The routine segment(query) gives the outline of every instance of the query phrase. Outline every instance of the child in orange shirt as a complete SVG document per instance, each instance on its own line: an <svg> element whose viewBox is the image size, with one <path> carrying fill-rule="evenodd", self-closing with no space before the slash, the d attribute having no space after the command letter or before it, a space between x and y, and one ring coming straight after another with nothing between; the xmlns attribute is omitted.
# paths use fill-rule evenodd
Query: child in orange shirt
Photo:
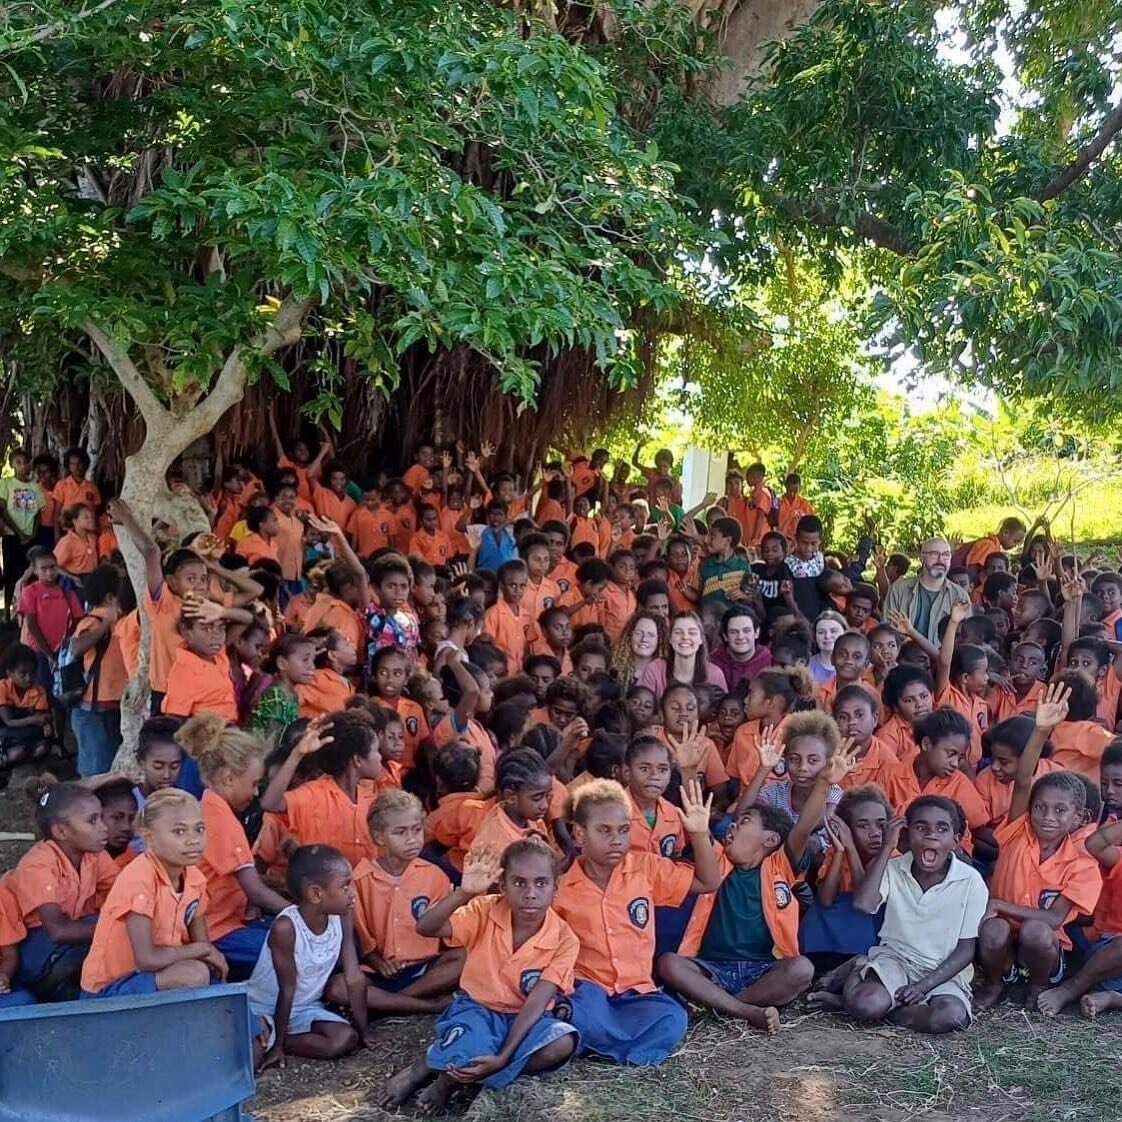
<svg viewBox="0 0 1122 1122"><path fill-rule="evenodd" d="M436 1024L436 1038L424 1057L392 1076L377 1101L385 1109L397 1108L428 1082L417 1101L424 1112L441 1114L456 1083L476 1083L495 1089L507 1086L523 1073L555 1070L566 1063L576 1050L579 1030L549 1012L556 999L571 992L579 944L572 930L551 908L558 887L554 853L537 838L516 841L501 855L484 851L469 860L461 886L417 918L416 933L466 950L460 992ZM485 895L498 880L500 894Z"/></svg>
<svg viewBox="0 0 1122 1122"><path fill-rule="evenodd" d="M857 631L847 631L836 640L832 655L835 674L820 685L818 692L818 702L821 709L828 713L832 712L835 699L841 689L856 683L862 683L866 688L876 692L876 687L870 685L867 679L869 664L869 642L865 635Z"/></svg>
<svg viewBox="0 0 1122 1122"><path fill-rule="evenodd" d="M988 724L988 709L985 698L989 682L989 666L985 649L971 644L955 645L959 625L970 616L970 605L960 602L953 605L941 645L936 677L935 706L951 706L966 718L970 729L970 740L965 762L972 776L982 756L981 737Z"/></svg>
<svg viewBox="0 0 1122 1122"><path fill-rule="evenodd" d="M529 636L531 642L538 637L538 621L543 612L560 603L562 591L559 585L549 574L551 555L547 538L542 533L529 533L520 540L520 552L527 569L527 588L521 606L531 622Z"/></svg>
<svg viewBox="0 0 1122 1122"><path fill-rule="evenodd" d="M0 779L7 785L7 771L27 759L41 760L48 755L54 742L53 729L46 691L35 682L38 660L35 652L20 642L6 650L3 660L6 676L0 682Z"/></svg>
<svg viewBox="0 0 1122 1122"><path fill-rule="evenodd" d="M7 882L16 902L16 913L27 934L19 946L19 969L13 981L21 988L31 991L41 1001L71 1000L78 996L79 976L90 947L98 906L120 871L105 849L108 833L96 794L76 783L61 783L50 786L38 799L34 820L41 840L23 855Z"/></svg>
<svg viewBox="0 0 1122 1122"><path fill-rule="evenodd" d="M676 767L683 779L696 778L706 791L713 794L716 807L723 813L729 802L729 777L714 742L705 734L699 711L699 690L688 684L677 682L666 687L661 699L662 731L656 735L670 748L672 766Z"/></svg>
<svg viewBox="0 0 1122 1122"><path fill-rule="evenodd" d="M97 534L96 518L92 508L80 503L64 511L64 516L69 522L70 528L59 540L53 549L60 569L65 573L80 582L81 578L94 570L98 563Z"/></svg>
<svg viewBox="0 0 1122 1122"><path fill-rule="evenodd" d="M572 645L573 627L568 611L559 605L554 605L540 614L535 621L534 628L537 638L531 642L529 649L532 655L549 655L556 659L563 675L572 672L570 649Z"/></svg>
<svg viewBox="0 0 1122 1122"><path fill-rule="evenodd" d="M455 740L445 744L436 751L431 764L437 801L436 806L425 818L426 855L454 880L459 878L469 843L482 819L490 809L491 801L480 798L478 790L479 752L467 741Z"/></svg>
<svg viewBox="0 0 1122 1122"><path fill-rule="evenodd" d="M989 730L987 736L990 765L977 774L974 784L987 809L988 822L985 828L976 832L977 839L997 852L997 844L992 832L1007 818L1013 795L1013 786L1020 758L1031 739L1035 726L1034 718L1026 715L1018 715L1002 721ZM1050 758L1041 758L1034 772L1033 781L1049 773L1063 769Z"/></svg>
<svg viewBox="0 0 1122 1122"><path fill-rule="evenodd" d="M901 664L892 669L885 678L882 690L882 704L888 716L877 731L878 737L902 760L910 759L917 748L914 736L914 725L917 720L931 712L934 707L935 682L927 671L917 666Z"/></svg>
<svg viewBox="0 0 1122 1122"><path fill-rule="evenodd" d="M10 888L11 873L0 877L0 1010L22 1007L36 1004L36 998L30 991L17 987L13 988L13 981L19 969L19 946L28 933L19 915L17 902Z"/></svg>
<svg viewBox="0 0 1122 1122"><path fill-rule="evenodd" d="M355 905L354 922L367 984L367 1007L380 1013L440 1013L447 1005L448 997L458 986L464 955L456 950L442 950L439 940L420 936L415 931L416 919L451 892L451 883L443 870L420 857L424 842L423 810L417 797L400 789L381 793L369 810L368 825L379 854L374 860L363 859L354 870Z"/></svg>
<svg viewBox="0 0 1122 1122"><path fill-rule="evenodd" d="M613 572L606 562L594 557L583 562L577 567L577 585L562 597L561 606L568 612L573 626L577 627L588 624L597 624L603 626L604 609L606 590Z"/></svg>
<svg viewBox="0 0 1122 1122"><path fill-rule="evenodd" d="M897 757L893 749L875 735L878 706L874 697L866 686L854 684L843 687L834 698L833 716L843 737L852 741L857 751L856 768L847 775L842 785L844 790L875 784L888 798L896 813L902 813L912 796L914 785L906 771L907 765Z"/></svg>
<svg viewBox="0 0 1122 1122"><path fill-rule="evenodd" d="M230 723L238 722L238 705L226 651L228 635L223 610L212 601L196 598L184 600L179 630L184 644L175 654L168 674L167 691L163 697L161 713L186 719L199 712L217 713ZM239 612L246 624L252 621L252 616L247 612Z"/></svg>
<svg viewBox="0 0 1122 1122"><path fill-rule="evenodd" d="M202 714L186 722L176 735L177 742L197 764L205 789L200 803L206 828L205 849L199 866L207 885L207 914L210 937L229 964L232 981L248 979L265 942L270 922L260 914L278 914L289 902L265 884L255 866L251 847L238 815L244 812L255 798L264 772L265 744L255 736L228 726L217 714Z"/></svg>
<svg viewBox="0 0 1122 1122"><path fill-rule="evenodd" d="M102 808L102 814L107 830L106 852L121 869L127 866L139 854L132 844L139 807L131 780L119 774L116 778L111 774L101 777L106 781L97 783L94 789Z"/></svg>
<svg viewBox="0 0 1122 1122"><path fill-rule="evenodd" d="M636 610L637 604L633 588L637 581L637 567L634 553L629 549L616 549L608 558L611 576L602 593L602 623L611 643L616 643L627 621Z"/></svg>
<svg viewBox="0 0 1122 1122"><path fill-rule="evenodd" d="M82 996L94 998L149 994L175 989L204 987L227 976L226 961L211 941L206 923L207 897L205 878L197 866L206 844L206 830L200 805L190 793L169 787L154 794L146 803L138 821L146 850L118 876L103 905L81 977Z"/></svg>
<svg viewBox="0 0 1122 1122"><path fill-rule="evenodd" d="M736 732L726 763L726 769L731 777L739 782L742 791L753 781L760 763L758 744L762 731L771 728L777 736L781 735L789 716L797 704L810 705L813 692L813 682L804 664L787 667L774 666L760 673L751 683L745 705L746 720ZM772 775L770 782L782 778L779 771Z"/></svg>
<svg viewBox="0 0 1122 1122"><path fill-rule="evenodd" d="M554 907L581 940L575 970L577 979L567 1019L579 1030L581 1051L624 1063L641 1066L661 1064L682 1039L688 1023L685 1008L671 997L657 990L652 976L655 945L654 908L680 906L691 893L712 893L718 888L722 875L709 833L709 806L696 782L683 783L681 821L694 849L694 864L630 850L631 806L623 788L608 780L592 780L573 793L572 830L582 854L562 877Z"/></svg>
<svg viewBox="0 0 1122 1122"><path fill-rule="evenodd" d="M376 853L366 825L366 816L374 796L366 780L378 780L382 770L378 735L371 717L359 710L351 709L335 713L310 725L307 733L294 746L288 758L278 769L260 799L261 810L285 815L289 830L300 845L325 844L340 850L354 867L363 857L373 857ZM322 772L320 776L292 790L290 785L302 760L313 753Z"/></svg>
<svg viewBox="0 0 1122 1122"><path fill-rule="evenodd" d="M500 757L496 771L496 796L488 811L465 839L469 853L491 849L500 853L511 843L522 838L536 835L549 843L546 819L549 810L553 778L541 756L529 749L510 749Z"/></svg>
<svg viewBox="0 0 1122 1122"><path fill-rule="evenodd" d="M620 780L627 790L631 809L630 847L634 851L658 854L668 858L680 855L685 845L685 835L677 808L663 797L670 783L672 767L671 751L663 741L653 736L637 736L628 744Z"/></svg>
<svg viewBox="0 0 1122 1122"><path fill-rule="evenodd" d="M1099 782L1099 760L1114 735L1097 722L1098 692L1091 678L1082 671L1067 671L1058 678L1068 689L1068 717L1052 730L1051 739L1053 748L1052 761L1058 766L1087 776L1097 786Z"/></svg>
<svg viewBox="0 0 1122 1122"><path fill-rule="evenodd" d="M491 636L496 646L506 654L510 668L517 671L521 668L526 652L527 635L533 620L522 607L528 580L526 564L520 560L509 560L500 565L497 573L499 597L494 606L487 610L483 619L483 631Z"/></svg>
<svg viewBox="0 0 1122 1122"><path fill-rule="evenodd" d="M462 739L473 745L479 754L479 769L478 788L481 795L487 797L493 793L495 778L495 746L488 732L475 718L490 711L493 701L492 687L486 673L473 664L452 658L444 673L444 688L448 701L453 707L432 732L434 743L438 748L453 740Z"/></svg>
<svg viewBox="0 0 1122 1122"><path fill-rule="evenodd" d="M989 912L979 931L980 982L975 1001L983 1009L999 1002L1004 992L1004 981L1014 961L1028 973L1029 987L1025 1008L1036 1009L1039 995L1063 974L1064 951L1072 946L1065 927L1080 914L1092 914L1102 888L1097 862L1075 836L1083 822L1087 791L1079 776L1061 770L1032 781L1040 755L1049 735L1067 714L1068 687L1056 683L1048 687L1037 706L1035 731L1019 760L1008 818L995 832L1000 851L991 881Z"/></svg>
<svg viewBox="0 0 1122 1122"><path fill-rule="evenodd" d="M409 540L407 552L409 556L418 556L437 568L444 568L448 566L455 552L450 538L440 526L439 511L430 503L421 503L419 510L419 527Z"/></svg>
<svg viewBox="0 0 1122 1122"><path fill-rule="evenodd" d="M378 550L389 547L396 528L396 519L390 510L383 504L380 486L372 484L364 489L363 503L352 512L344 528L359 558L367 559Z"/></svg>
<svg viewBox="0 0 1122 1122"><path fill-rule="evenodd" d="M405 751L401 761L404 770L411 770L415 765L418 749L421 743L431 735L429 727L422 705L403 695L409 679L410 661L404 650L394 647L388 647L378 650L374 655L371 664L371 689L374 697L381 706L399 715L403 724L405 737Z"/></svg>
<svg viewBox="0 0 1122 1122"><path fill-rule="evenodd" d="M300 716L311 719L342 709L354 694L354 687L345 677L356 665L357 657L353 646L341 632L328 628L310 633L308 637L317 643L316 668L310 681L296 687Z"/></svg>

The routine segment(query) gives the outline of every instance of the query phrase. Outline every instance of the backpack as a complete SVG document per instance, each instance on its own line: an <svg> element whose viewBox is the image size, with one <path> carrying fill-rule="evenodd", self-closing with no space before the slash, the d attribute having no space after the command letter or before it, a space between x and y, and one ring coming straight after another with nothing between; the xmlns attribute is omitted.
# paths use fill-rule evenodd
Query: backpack
<svg viewBox="0 0 1122 1122"><path fill-rule="evenodd" d="M95 649L95 656L88 673L83 664L84 655L75 655L71 645L74 627L73 623L58 652L56 664L52 677L52 691L55 701L64 708L74 708L79 706L88 686L93 683L92 699L96 700L101 663L109 645L110 637L108 633L99 641Z"/></svg>

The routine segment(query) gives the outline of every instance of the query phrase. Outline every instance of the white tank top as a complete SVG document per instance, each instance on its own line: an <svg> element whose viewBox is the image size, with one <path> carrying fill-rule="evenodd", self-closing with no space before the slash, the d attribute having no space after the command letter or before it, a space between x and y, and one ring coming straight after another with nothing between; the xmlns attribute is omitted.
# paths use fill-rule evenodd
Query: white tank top
<svg viewBox="0 0 1122 1122"><path fill-rule="evenodd" d="M339 916L329 916L327 926L322 934L316 934L305 924L297 905L289 905L277 917L287 917L293 925L295 933L294 954L297 972L293 1009L320 1003L324 989L339 959L342 943L342 924ZM248 997L252 1013L272 1016L276 1008L279 988L271 951L267 941L262 949L248 984Z"/></svg>

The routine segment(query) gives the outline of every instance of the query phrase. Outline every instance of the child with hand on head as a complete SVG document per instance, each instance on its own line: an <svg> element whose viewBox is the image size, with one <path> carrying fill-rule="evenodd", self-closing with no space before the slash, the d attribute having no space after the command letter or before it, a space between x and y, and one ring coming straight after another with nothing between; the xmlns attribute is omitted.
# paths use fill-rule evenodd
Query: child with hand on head
<svg viewBox="0 0 1122 1122"><path fill-rule="evenodd" d="M878 944L857 960L844 988L844 1011L863 1022L887 1020L919 1032L940 1034L966 1028L970 1022L972 965L979 929L987 908L986 886L978 872L955 856L965 824L956 802L940 796L921 796L909 806L906 818L893 818L887 825L882 846L862 880L854 898L855 907L871 916L885 909ZM900 857L893 856L906 825L907 851Z"/></svg>
<svg viewBox="0 0 1122 1122"><path fill-rule="evenodd" d="M207 900L205 877L197 867L206 845L206 828L198 801L190 793L168 787L151 795L138 818L145 849L117 878L103 905L81 976L82 997L109 997L155 993L173 989L202 987L227 977L227 962L211 941L206 922Z"/></svg>
<svg viewBox="0 0 1122 1122"><path fill-rule="evenodd" d="M479 751L465 741L453 740L436 749L431 766L435 783L436 805L425 818L426 856L449 874L454 881L460 875L470 840L482 819L491 808L491 800L481 798L478 789Z"/></svg>
<svg viewBox="0 0 1122 1122"><path fill-rule="evenodd" d="M571 992L579 945L574 933L551 906L558 888L554 853L538 838L527 838L511 844L500 857L492 851L480 851L469 858L460 887L417 918L417 933L466 950L460 992L436 1024L436 1038L425 1055L389 1079L378 1101L383 1108L397 1107L428 1083L419 1101L424 1111L440 1114L455 1083L476 1083L495 1089L507 1086L524 1072L538 1073L559 1068L577 1051L580 1030L550 1013L555 1000ZM488 894L498 880L500 893Z"/></svg>
<svg viewBox="0 0 1122 1122"><path fill-rule="evenodd" d="M183 718L202 712L219 713L227 722L236 723L238 719L238 706L226 651L227 639L227 615L219 605L207 599L192 596L184 599L179 628L183 646L177 649L172 660L160 711L166 715ZM240 612L239 623L250 623L252 619L248 612Z"/></svg>
<svg viewBox="0 0 1122 1122"><path fill-rule="evenodd" d="M300 716L299 688L310 685L315 674L316 647L311 637L289 632L274 643L266 664L266 670L274 676L273 684L259 696L247 724L247 728L263 736L276 738Z"/></svg>
<svg viewBox="0 0 1122 1122"><path fill-rule="evenodd" d="M6 880L16 903L17 916L27 933L18 950L20 965L14 981L19 988L30 990L42 1002L77 998L79 975L93 936L98 903L121 872L105 849L108 834L99 800L90 789L75 783L55 783L39 796L35 813L36 827L42 839L26 853Z"/></svg>
<svg viewBox="0 0 1122 1122"><path fill-rule="evenodd" d="M314 719L343 708L354 694L354 687L345 677L355 668L357 660L355 649L343 634L333 629L322 629L307 636L316 643L315 671L308 682L298 684L295 688L299 706L299 717Z"/></svg>
<svg viewBox="0 0 1122 1122"><path fill-rule="evenodd" d="M196 762L206 788L200 801L207 834L200 869L206 881L208 925L213 942L227 960L235 980L244 980L255 965L269 929L269 921L261 916L261 912L277 914L289 903L265 884L255 866L251 846L239 817L252 803L264 773L265 744L250 733L227 726L218 714L202 714L187 721L176 735L178 743Z"/></svg>
<svg viewBox="0 0 1122 1122"><path fill-rule="evenodd" d="M368 825L379 854L374 860L364 858L354 870L355 911L354 922L367 984L366 998L368 1009L382 1013L441 1013L458 983L463 962L463 952L442 949L438 939L418 935L414 927L417 919L451 892L451 881L441 869L420 857L424 841L423 811L419 799L405 791L382 792L369 810ZM338 986L338 979L328 989L329 998Z"/></svg>
<svg viewBox="0 0 1122 1122"><path fill-rule="evenodd" d="M1076 916L1093 912L1102 886L1097 862L1073 835L1082 827L1087 792L1079 776L1062 770L1032 780L1044 744L1067 713L1067 686L1053 683L1041 697L1035 717L1036 728L1018 761L1008 819L994 831L1000 850L991 881L989 907L979 933L980 985L975 993L979 1007L990 1007L1002 999L1006 976L1015 962L1028 974L1029 986L1026 1009L1037 1009L1037 999L1049 985L1063 980L1064 952L1072 946L1066 927Z"/></svg>
<svg viewBox="0 0 1122 1122"><path fill-rule="evenodd" d="M686 998L747 1022L771 1035L779 1031L779 1007L789 1004L809 987L814 973L810 961L798 953L798 905L793 895L796 868L803 864L812 830L823 815L829 790L852 766L852 753L837 753L817 776L797 822L785 811L763 803L752 803L742 809L728 834L719 861L723 879L715 895L699 898L679 952L662 955L657 966L660 977Z"/></svg>
<svg viewBox="0 0 1122 1122"><path fill-rule="evenodd" d="M261 810L285 815L290 834L302 845L322 843L339 849L354 867L362 858L376 856L365 819L375 794L372 785L362 781L379 779L382 769L378 733L370 716L356 709L339 711L311 724L303 737L295 744L287 760L278 769L260 799ZM302 760L314 753L322 774L295 788L289 789Z"/></svg>
<svg viewBox="0 0 1122 1122"><path fill-rule="evenodd" d="M350 864L341 853L324 844L298 847L289 858L286 886L297 903L285 907L274 921L248 983L249 1011L263 1022L263 1033L254 1043L257 1070L285 1066L287 1055L316 1059L334 1059L353 1051L360 1041L370 1048L374 1044L367 1025L366 986L356 958L352 912L355 903ZM346 1001L336 999L339 1004L347 1004L355 1027L323 1004L330 977L341 961Z"/></svg>
<svg viewBox="0 0 1122 1122"><path fill-rule="evenodd" d="M453 707L433 731L433 740L437 747L456 739L465 740L477 749L479 756L479 771L478 786L481 796L486 797L494 792L496 751L494 743L487 731L476 718L490 711L493 700L492 686L485 672L472 663L451 659L442 674L445 693Z"/></svg>
<svg viewBox="0 0 1122 1122"><path fill-rule="evenodd" d="M970 732L968 749L963 761L972 777L982 757L981 737L988 725L988 710L986 697L989 681L988 659L984 648L966 643L955 646L959 626L970 616L971 606L962 602L953 604L941 645L935 681L936 686L934 702L936 706L949 706L961 714L967 721Z"/></svg>
<svg viewBox="0 0 1122 1122"><path fill-rule="evenodd" d="M721 881L720 869L709 833L710 806L696 781L683 783L680 820L693 848L694 863L676 862L652 853L640 853L630 847L631 806L623 788L609 780L593 780L573 793L572 832L581 855L561 878L555 908L581 941L575 969L577 980L570 1006L570 1020L580 1033L582 1053L593 1053L623 1063L641 1066L662 1063L685 1034L687 1019L681 1004L657 990L652 975L655 944L654 908L680 906L691 893L714 893Z"/></svg>

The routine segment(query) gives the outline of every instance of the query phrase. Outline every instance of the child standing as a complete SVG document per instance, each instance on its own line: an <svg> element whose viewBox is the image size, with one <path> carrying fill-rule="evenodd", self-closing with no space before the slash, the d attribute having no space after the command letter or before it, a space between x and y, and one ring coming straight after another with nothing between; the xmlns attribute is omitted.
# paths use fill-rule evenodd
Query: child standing
<svg viewBox="0 0 1122 1122"><path fill-rule="evenodd" d="M80 503L64 511L64 515L69 522L70 528L59 540L54 549L55 557L60 570L80 583L83 577L92 572L98 564L97 529L95 514L92 508Z"/></svg>
<svg viewBox="0 0 1122 1122"><path fill-rule="evenodd" d="M167 715L186 719L199 712L218 713L228 722L236 723L239 715L236 696L226 652L227 631L224 611L212 601L189 596L183 601L180 628L183 644L175 653L168 675L167 690L163 697L161 712ZM245 611L245 623L253 618Z"/></svg>
<svg viewBox="0 0 1122 1122"><path fill-rule="evenodd" d="M713 893L720 884L720 871L709 833L710 802L704 800L697 782L683 784L680 819L694 849L694 863L675 862L651 853L639 853L630 848L631 808L624 789L609 780L592 780L573 794L573 837L582 854L561 879L556 905L558 913L572 926L580 942L570 1020L580 1033L582 1053L592 1053L629 1065L659 1065L683 1037L687 1020L685 1010L672 998L657 990L652 976L655 941L654 908L680 906L691 893Z"/></svg>
<svg viewBox="0 0 1122 1122"><path fill-rule="evenodd" d="M988 725L988 709L985 696L988 685L989 671L986 649L970 644L955 645L959 625L970 616L971 609L969 604L959 602L952 606L942 642L936 677L935 706L950 706L965 717L970 727L970 743L965 761L972 776L982 756L981 737Z"/></svg>
<svg viewBox="0 0 1122 1122"><path fill-rule="evenodd" d="M168 787L151 795L140 814L139 823L145 851L119 875L104 902L81 978L82 997L107 997L147 994L175 989L202 987L227 977L226 961L210 940L205 917L207 898L204 875L197 867L206 843L206 828L198 801L187 792Z"/></svg>
<svg viewBox="0 0 1122 1122"><path fill-rule="evenodd" d="M483 631L490 635L497 647L506 654L509 666L515 670L520 669L525 656L527 632L532 624L532 617L522 609L528 579L526 565L520 560L509 560L500 565L497 575L500 599L484 614Z"/></svg>
<svg viewBox="0 0 1122 1122"><path fill-rule="evenodd" d="M79 976L94 933L97 900L105 895L120 871L105 850L108 833L99 800L91 790L73 783L62 783L50 786L38 799L35 815L37 829L42 839L23 856L7 882L16 902L18 917L28 933L19 947L20 968L14 980L19 987L32 991L41 1002L77 998Z"/></svg>
<svg viewBox="0 0 1122 1122"><path fill-rule="evenodd" d="M228 962L235 981L245 979L257 961L270 925L260 912L275 914L286 908L288 902L265 884L256 868L246 832L237 816L247 809L255 797L264 771L265 744L251 734L227 726L218 714L202 714L186 722L177 734L177 741L197 764L206 788L200 801L207 834L200 869L206 881L208 926L212 940Z"/></svg>
<svg viewBox="0 0 1122 1122"><path fill-rule="evenodd" d="M742 540L742 527L735 517L716 518L709 528L707 542L708 554L700 565L698 575L701 603L715 602L723 609L729 608L734 600L742 599L741 585L745 577L751 573L751 567L745 556L736 552Z"/></svg>
<svg viewBox="0 0 1122 1122"><path fill-rule="evenodd" d="M552 1071L567 1062L579 1046L579 1030L549 1013L555 999L570 992L580 944L571 929L551 907L558 888L553 852L539 839L524 839L511 845L501 856L485 852L470 857L461 886L418 918L417 933L466 950L460 993L436 1024L436 1040L426 1055L388 1080L378 1104L386 1108L398 1107L435 1075L435 1080L423 1093L419 1103L426 1112L441 1113L455 1082L478 1083L495 1089L509 1085L523 1072ZM485 895L496 880L500 882L501 894Z"/></svg>
<svg viewBox="0 0 1122 1122"><path fill-rule="evenodd" d="M70 630L83 614L82 606L74 592L64 589L59 583L60 571L53 553L42 547L33 547L28 552L28 561L35 580L25 585L19 594L17 610L22 622L21 640L36 652L38 663L36 677L40 684L46 686L50 681L50 673L56 664L59 648Z"/></svg>
<svg viewBox="0 0 1122 1122"><path fill-rule="evenodd" d="M980 924L987 911L987 892L980 873L954 855L964 828L961 812L951 799L924 795L909 806L906 819L895 818L887 825L884 843L856 892L854 905L871 916L884 907L885 915L877 945L858 960L844 990L845 1011L862 1021L888 1020L920 1032L940 1034L966 1028L970 1021L972 964ZM899 857L892 857L906 822L908 852Z"/></svg>
<svg viewBox="0 0 1122 1122"><path fill-rule="evenodd" d="M384 647L374 653L371 663L371 688L374 699L383 707L398 715L401 719L405 734L405 751L402 761L404 769L408 770L415 766L419 745L430 736L430 728L423 708L417 701L405 696L404 692L409 681L410 661L405 651L394 647Z"/></svg>
<svg viewBox="0 0 1122 1122"><path fill-rule="evenodd" d="M1004 980L1014 960L1028 973L1029 987L1025 1008L1035 1009L1037 998L1050 984L1062 981L1064 952L1072 943L1064 927L1080 914L1092 913L1102 886L1097 864L1074 834L1082 826L1087 790L1077 775L1059 770L1032 782L1037 762L1050 733L1067 716L1067 688L1059 683L1047 688L1036 708L1036 728L1018 763L1008 818L994 833L1000 849L991 884L988 917L981 925L979 955L982 979L976 997L979 1007L994 1006L1004 994Z"/></svg>

